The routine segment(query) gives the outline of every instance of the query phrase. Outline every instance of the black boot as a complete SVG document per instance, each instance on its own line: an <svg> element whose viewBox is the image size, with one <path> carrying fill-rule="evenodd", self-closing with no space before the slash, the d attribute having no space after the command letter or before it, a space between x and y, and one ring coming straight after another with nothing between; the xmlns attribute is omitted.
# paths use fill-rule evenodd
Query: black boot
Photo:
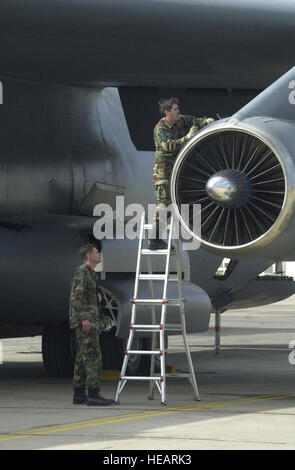
<svg viewBox="0 0 295 470"><path fill-rule="evenodd" d="M167 243L163 241L160 237L160 234L159 221L157 220L153 222L153 227L154 225L153 232L155 229L155 239L148 239L148 249L152 250L167 249L168 247Z"/></svg>
<svg viewBox="0 0 295 470"><path fill-rule="evenodd" d="M88 391L88 395L86 399L86 404L89 406L107 406L113 404L115 404L115 401L112 399L107 399L103 397L99 394L99 389L89 389Z"/></svg>
<svg viewBox="0 0 295 470"><path fill-rule="evenodd" d="M85 388L79 388L74 390L73 400L73 404L84 404L86 401L86 397Z"/></svg>

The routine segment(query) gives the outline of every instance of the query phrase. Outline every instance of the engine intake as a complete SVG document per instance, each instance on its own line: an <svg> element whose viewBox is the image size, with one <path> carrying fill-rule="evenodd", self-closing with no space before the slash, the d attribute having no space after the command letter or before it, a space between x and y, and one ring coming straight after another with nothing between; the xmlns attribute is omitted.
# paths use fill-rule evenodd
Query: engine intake
<svg viewBox="0 0 295 470"><path fill-rule="evenodd" d="M290 76L295 76L295 69L292 70L260 95L233 117L208 126L196 135L181 151L174 166L171 181L172 200L176 207L176 213L185 229L189 233L211 251L235 259L295 259L295 246L294 242L295 226L295 106L288 102ZM193 204L200 204L201 222L201 235L193 232ZM190 211L188 223L181 218L181 204L189 204ZM285 106L285 117L281 108ZM275 96L275 100L270 101L271 96ZM274 101L275 107L271 108Z"/></svg>

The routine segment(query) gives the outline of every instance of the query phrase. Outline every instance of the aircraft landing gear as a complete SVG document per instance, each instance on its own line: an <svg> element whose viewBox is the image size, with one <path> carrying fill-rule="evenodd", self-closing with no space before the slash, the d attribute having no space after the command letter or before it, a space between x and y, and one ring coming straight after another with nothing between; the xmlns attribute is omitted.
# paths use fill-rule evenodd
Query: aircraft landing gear
<svg viewBox="0 0 295 470"><path fill-rule="evenodd" d="M221 336L221 309L217 309L215 315L215 355L219 355L222 356L220 340Z"/></svg>

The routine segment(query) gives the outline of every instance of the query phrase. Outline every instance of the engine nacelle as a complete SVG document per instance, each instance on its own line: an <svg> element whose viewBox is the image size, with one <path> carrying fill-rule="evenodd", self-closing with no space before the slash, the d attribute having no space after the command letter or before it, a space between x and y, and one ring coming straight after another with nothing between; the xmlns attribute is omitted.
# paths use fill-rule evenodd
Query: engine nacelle
<svg viewBox="0 0 295 470"><path fill-rule="evenodd" d="M174 166L171 181L172 200L176 208L176 214L186 231L210 251L234 259L260 259L295 260L295 105L290 97L290 89L295 77L294 68L257 97L252 102L231 118L220 121L208 126L198 133L181 151ZM201 220L200 234L193 230L193 204L200 204ZM189 204L190 223L181 218L181 204Z"/></svg>

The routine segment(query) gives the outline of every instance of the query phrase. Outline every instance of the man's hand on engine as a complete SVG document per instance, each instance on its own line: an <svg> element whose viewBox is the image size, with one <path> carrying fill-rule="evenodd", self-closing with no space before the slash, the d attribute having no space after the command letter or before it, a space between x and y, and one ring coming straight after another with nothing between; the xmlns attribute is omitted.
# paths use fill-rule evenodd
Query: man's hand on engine
<svg viewBox="0 0 295 470"><path fill-rule="evenodd" d="M190 130L187 135L187 136L190 140L198 131L199 130L197 126L191 126Z"/></svg>
<svg viewBox="0 0 295 470"><path fill-rule="evenodd" d="M206 122L207 125L213 123L215 120L212 118L208 118L207 117Z"/></svg>

